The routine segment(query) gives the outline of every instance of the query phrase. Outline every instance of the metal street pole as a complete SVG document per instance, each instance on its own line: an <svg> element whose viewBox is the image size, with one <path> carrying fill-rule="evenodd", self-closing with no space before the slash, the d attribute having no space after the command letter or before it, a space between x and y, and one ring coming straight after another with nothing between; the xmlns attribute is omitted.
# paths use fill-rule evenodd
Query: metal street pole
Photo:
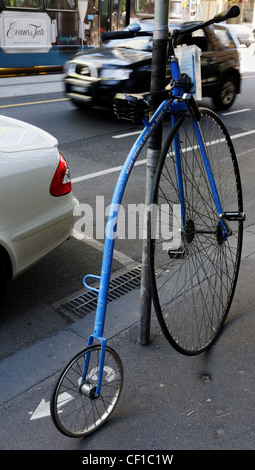
<svg viewBox="0 0 255 470"><path fill-rule="evenodd" d="M157 129L149 140L147 152L146 185L145 205L144 228L144 234L142 256L142 266L139 313L140 318L139 322L138 343L141 345L147 345L149 342L150 334L151 312L151 295L148 264L147 229L147 221L148 217L147 208L149 204L152 187L155 173L161 149L162 137L162 125L159 125ZM151 74L151 92L155 92L165 88L166 62L168 31L169 0L155 0L154 26L153 31L152 73ZM155 99L154 108L156 108L158 104Z"/></svg>

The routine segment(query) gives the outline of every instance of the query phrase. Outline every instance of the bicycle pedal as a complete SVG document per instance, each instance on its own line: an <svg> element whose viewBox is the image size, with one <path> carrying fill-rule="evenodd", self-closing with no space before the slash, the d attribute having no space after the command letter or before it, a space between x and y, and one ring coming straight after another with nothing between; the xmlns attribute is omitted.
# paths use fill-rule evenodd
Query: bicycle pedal
<svg viewBox="0 0 255 470"><path fill-rule="evenodd" d="M231 221L245 221L246 217L245 213L243 212L223 212L222 217L223 219Z"/></svg>
<svg viewBox="0 0 255 470"><path fill-rule="evenodd" d="M169 249L168 251L168 255L170 258L171 259L183 259L185 255L185 250L183 249L178 249L174 250L173 248L173 250Z"/></svg>

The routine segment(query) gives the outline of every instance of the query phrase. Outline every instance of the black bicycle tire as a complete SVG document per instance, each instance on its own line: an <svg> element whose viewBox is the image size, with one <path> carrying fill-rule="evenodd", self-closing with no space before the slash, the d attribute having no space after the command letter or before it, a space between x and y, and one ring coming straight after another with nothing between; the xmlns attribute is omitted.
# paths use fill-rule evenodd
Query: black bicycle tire
<svg viewBox="0 0 255 470"><path fill-rule="evenodd" d="M117 396L112 407L108 414L104 411L105 417L94 426L90 426L88 430L84 429L83 431L72 431L65 426L59 417L57 406L58 398L61 391L61 386L68 373L76 362L87 353L95 351L101 351L101 345L92 345L88 346L76 354L68 363L64 368L59 376L54 388L51 399L50 403L50 407L52 420L57 429L63 434L69 437L85 437L96 431L98 429L107 421L108 421L114 410L119 400L120 395L122 390L123 382L123 368L121 360L118 354L113 349L106 345L106 355L109 354L114 357L114 358L118 364L120 375L120 384ZM92 400L96 402L97 398ZM107 401L109 398L107 395ZM62 415L60 414L60 415L62 419Z"/></svg>
<svg viewBox="0 0 255 470"><path fill-rule="evenodd" d="M153 302L156 314L163 333L170 344L179 352L185 355L197 355L210 348L215 342L222 330L231 306L236 286L241 258L243 231L243 221L238 221L238 238L235 263L233 275L233 280L227 304L222 315L215 332L206 343L193 349L190 347L188 348L178 343L178 340L169 329L162 312L158 292L155 270L156 270L154 255L155 241L152 234L152 216L149 212L148 223L148 260L150 276ZM225 126L217 114L210 110L202 107L200 111L202 115L208 114L218 125L221 129L226 141L232 161L237 191L238 209L241 213L243 210L243 206L241 180L235 151L229 134ZM176 124L169 133L160 157L154 180L154 185L152 190L150 203L153 205L158 203L158 189L162 171L169 148L176 134L181 128L186 120L190 117L188 113L181 116Z"/></svg>

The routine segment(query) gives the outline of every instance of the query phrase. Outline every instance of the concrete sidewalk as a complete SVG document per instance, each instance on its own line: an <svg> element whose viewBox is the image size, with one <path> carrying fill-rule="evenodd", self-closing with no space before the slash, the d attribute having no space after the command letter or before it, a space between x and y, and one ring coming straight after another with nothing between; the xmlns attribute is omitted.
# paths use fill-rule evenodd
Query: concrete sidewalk
<svg viewBox="0 0 255 470"><path fill-rule="evenodd" d="M33 75L24 76L6 77L0 77L0 99L2 98L22 96L34 95L38 94L64 92L63 76L65 75L56 73L57 74Z"/></svg>
<svg viewBox="0 0 255 470"><path fill-rule="evenodd" d="M198 356L188 357L178 353L165 341L153 312L149 346L137 345L139 322L139 290L134 291L109 304L106 319L105 335L109 344L119 354L124 366L124 385L120 400L109 422L98 431L85 439L70 439L59 433L52 424L50 417L30 422L22 414L23 409L33 410L34 395L37 394L37 406L42 397L49 400L60 369L85 345L84 340L93 330L94 314L88 315L57 334L16 353L0 362L0 390L2 423L10 422L13 438L12 442L5 431L0 440L2 449L81 450L152 450L241 450L254 449L255 443L254 420L254 400L255 378L254 370L255 304L254 292L255 274L255 235L250 230L245 232L245 247L238 284L231 311L221 336L209 351ZM20 439L21 426L24 430L24 437Z"/></svg>

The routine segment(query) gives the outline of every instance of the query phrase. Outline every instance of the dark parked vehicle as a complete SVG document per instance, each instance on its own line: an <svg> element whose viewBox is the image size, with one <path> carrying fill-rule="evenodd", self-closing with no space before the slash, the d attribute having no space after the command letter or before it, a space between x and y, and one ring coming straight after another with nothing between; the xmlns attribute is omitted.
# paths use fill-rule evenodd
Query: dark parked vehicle
<svg viewBox="0 0 255 470"><path fill-rule="evenodd" d="M140 36L129 39L118 39L110 40L101 46L90 49L78 54L65 65L65 87L67 96L71 98L74 104L81 108L92 106L106 106L111 105L115 93L136 93L148 91L150 87L152 48L152 36ZM227 109L233 104L236 94L240 93L240 64L236 38L231 33L227 26L215 25L198 30L194 33L180 35L178 41L182 44L195 44L202 50L201 63L202 93L203 97L211 97L216 109ZM153 31L153 21L140 20L141 31ZM185 29L189 23L175 21L169 24L169 29ZM166 77L167 84L170 77ZM169 67L166 68L170 74Z"/></svg>

